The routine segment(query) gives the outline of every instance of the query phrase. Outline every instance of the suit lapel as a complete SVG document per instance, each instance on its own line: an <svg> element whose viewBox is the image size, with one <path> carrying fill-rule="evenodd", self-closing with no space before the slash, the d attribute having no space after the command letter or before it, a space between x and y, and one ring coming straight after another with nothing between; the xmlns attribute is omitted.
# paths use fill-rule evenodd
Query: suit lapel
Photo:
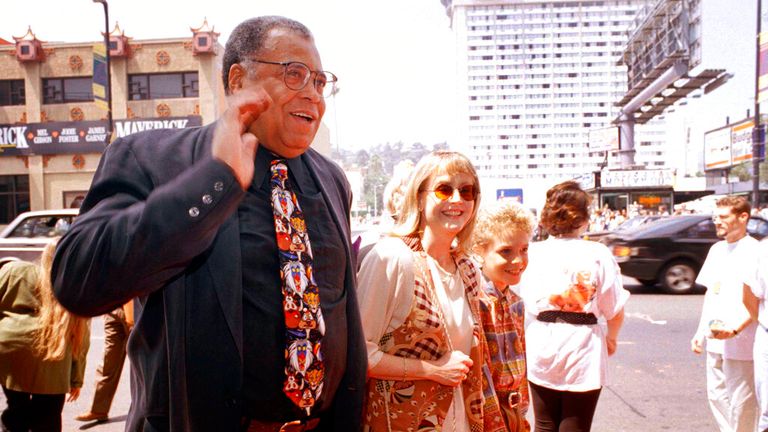
<svg viewBox="0 0 768 432"><path fill-rule="evenodd" d="M322 167L319 166L316 155L312 154L313 150L309 150L301 156L309 168L310 173L313 179L320 188L324 201L329 207L331 216L337 228L343 237L342 241L348 262L351 262L350 237L350 229L344 217L345 213L345 206L342 200L345 199L344 191L340 190L334 178L322 178L317 175L318 172L323 172Z"/></svg>
<svg viewBox="0 0 768 432"><path fill-rule="evenodd" d="M239 219L238 213L236 210L219 229L219 232L212 246L207 263L208 272L213 282L215 292L228 326L237 347L242 362L243 356L243 337L242 276ZM194 151L194 162L211 155L212 141L216 123L208 127Z"/></svg>
<svg viewBox="0 0 768 432"><path fill-rule="evenodd" d="M228 326L232 334L242 362L243 354L243 335L242 276L239 219L237 212L234 212L222 226L208 258L207 265L215 290L218 299Z"/></svg>

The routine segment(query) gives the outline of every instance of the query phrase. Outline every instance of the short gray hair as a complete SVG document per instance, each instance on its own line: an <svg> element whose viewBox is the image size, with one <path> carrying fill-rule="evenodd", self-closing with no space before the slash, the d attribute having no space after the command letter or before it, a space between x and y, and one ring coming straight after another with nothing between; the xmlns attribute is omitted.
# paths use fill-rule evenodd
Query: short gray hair
<svg viewBox="0 0 768 432"><path fill-rule="evenodd" d="M239 24L232 32L225 46L222 69L222 76L225 93L229 93L228 75L232 65L239 63L247 59L249 55L259 52L263 47L269 33L272 29L279 28L297 33L309 39L313 38L312 34L306 26L294 20L280 16L263 16L249 19Z"/></svg>

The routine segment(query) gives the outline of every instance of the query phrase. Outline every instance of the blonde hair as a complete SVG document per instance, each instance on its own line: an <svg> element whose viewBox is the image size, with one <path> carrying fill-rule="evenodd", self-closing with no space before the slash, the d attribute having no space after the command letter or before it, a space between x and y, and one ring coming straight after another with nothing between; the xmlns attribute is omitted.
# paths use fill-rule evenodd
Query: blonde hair
<svg viewBox="0 0 768 432"><path fill-rule="evenodd" d="M420 231L424 223L421 209L419 209L420 196L427 184L433 177L444 173L450 175L462 173L472 176L473 184L477 192L471 217L464 228L456 236L456 252L465 252L469 249L469 245L480 201L480 186L477 174L470 160L461 153L441 150L427 154L418 162L414 169L405 191L400 215L396 224L392 233L398 236L422 235Z"/></svg>
<svg viewBox="0 0 768 432"><path fill-rule="evenodd" d="M477 221L472 239L472 249L475 253L479 253L490 244L493 239L502 237L505 233L524 232L531 239L536 226L536 220L532 212L525 208L517 202L506 200L496 202L484 207L478 214Z"/></svg>
<svg viewBox="0 0 768 432"><path fill-rule="evenodd" d="M61 360L67 354L67 349L71 348L73 356L79 357L87 345L85 340L88 330L90 319L75 315L65 309L56 299L53 293L50 272L57 240L55 240L46 245L41 256L38 271L37 296L41 303L39 318L40 325L35 335L34 349L42 356L43 360Z"/></svg>
<svg viewBox="0 0 768 432"><path fill-rule="evenodd" d="M410 160L406 159L394 166L392 177L385 187L383 194L384 206L392 217L393 219L397 220L401 213L403 198L411 174L414 168L414 163Z"/></svg>

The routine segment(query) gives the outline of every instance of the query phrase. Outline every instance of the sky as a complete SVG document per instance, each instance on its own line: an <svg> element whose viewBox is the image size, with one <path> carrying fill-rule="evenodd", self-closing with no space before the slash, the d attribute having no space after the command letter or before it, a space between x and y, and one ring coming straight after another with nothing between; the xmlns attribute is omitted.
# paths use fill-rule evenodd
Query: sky
<svg viewBox="0 0 768 432"><path fill-rule="evenodd" d="M258 15L282 15L302 22L313 32L325 69L339 76L339 94L328 101L324 121L330 130L332 145L351 150L362 149L389 142L422 143L428 146L447 141L455 129L455 40L444 8L439 0L392 0L385 2L350 0L257 0L248 2L229 0L194 2L175 0L109 0L110 31L117 21L127 36L137 39L191 37L190 27L199 27L205 18L220 33L219 42L224 45L232 29L241 21ZM0 38L13 42L13 36L23 36L30 25L39 40L55 42L83 42L100 40L104 25L103 6L88 0L0 0Z"/></svg>

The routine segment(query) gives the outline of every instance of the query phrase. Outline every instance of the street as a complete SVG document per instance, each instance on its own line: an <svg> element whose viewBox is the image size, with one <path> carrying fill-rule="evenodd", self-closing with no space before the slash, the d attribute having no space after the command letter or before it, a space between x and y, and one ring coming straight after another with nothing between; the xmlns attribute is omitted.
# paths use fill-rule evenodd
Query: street
<svg viewBox="0 0 768 432"><path fill-rule="evenodd" d="M626 309L625 324L620 334L618 353L610 358L609 383L602 391L593 426L595 432L703 431L716 430L707 405L705 387L704 357L693 354L689 348L689 340L697 324L702 300L702 295L689 295L677 296L652 293L631 279L625 277L625 285L634 293ZM92 336L84 388L78 401L66 404L63 413L63 431L90 430L94 432L115 432L123 430L130 402L127 363L110 415L110 420L105 423L81 423L73 420L74 416L89 409L93 394L96 367L100 364L103 347L103 320L97 317L92 323ZM4 398L0 394L0 406L5 407Z"/></svg>
<svg viewBox="0 0 768 432"><path fill-rule="evenodd" d="M593 426L593 431L712 431L717 430L706 400L704 357L691 352L689 342L697 325L703 299L702 295L670 295L651 293L632 279L624 278L627 287L633 293L626 308L626 319L619 337L617 353L609 359L609 384L602 390Z"/></svg>

